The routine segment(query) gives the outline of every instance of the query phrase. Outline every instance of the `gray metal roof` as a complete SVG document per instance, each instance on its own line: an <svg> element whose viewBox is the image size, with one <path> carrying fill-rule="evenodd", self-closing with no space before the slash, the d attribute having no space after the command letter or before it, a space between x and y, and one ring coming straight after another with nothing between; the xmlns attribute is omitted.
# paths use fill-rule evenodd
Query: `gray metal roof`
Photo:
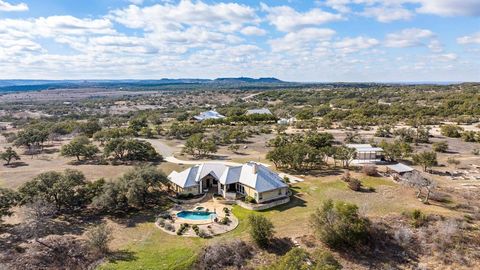
<svg viewBox="0 0 480 270"><path fill-rule="evenodd" d="M263 165L253 162L249 162L239 166L229 166L219 163L217 164L211 163L194 166L179 173L173 172L168 176L169 180L174 183L183 188L197 185L205 176L210 175L216 178L222 184L227 184L240 183L255 189L258 192L264 192L274 190L279 188L288 187L280 176Z"/></svg>
<svg viewBox="0 0 480 270"><path fill-rule="evenodd" d="M402 173L414 171L414 168L412 168L404 164L400 163L392 165L387 165L387 168L398 173Z"/></svg>
<svg viewBox="0 0 480 270"><path fill-rule="evenodd" d="M350 148L354 148L357 152L382 152L385 151L381 148L377 147L373 147L369 144L347 144L346 146Z"/></svg>
<svg viewBox="0 0 480 270"><path fill-rule="evenodd" d="M259 109L255 109L247 110L247 115L256 114L267 114L271 115L272 114L270 110L266 108L263 108Z"/></svg>
<svg viewBox="0 0 480 270"><path fill-rule="evenodd" d="M226 117L217 112L213 110L212 110L210 111L203 112L196 116L194 116L195 119L201 121L209 119L221 119Z"/></svg>

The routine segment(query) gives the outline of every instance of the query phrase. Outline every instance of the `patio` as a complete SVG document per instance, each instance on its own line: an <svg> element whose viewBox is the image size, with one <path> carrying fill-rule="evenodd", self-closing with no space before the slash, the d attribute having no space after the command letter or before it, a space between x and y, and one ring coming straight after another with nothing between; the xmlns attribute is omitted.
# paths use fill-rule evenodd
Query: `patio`
<svg viewBox="0 0 480 270"><path fill-rule="evenodd" d="M212 199L211 194L202 202L193 204L176 204L166 212L161 214L156 221L156 226L168 234L189 237L197 237L208 238L234 230L239 224L238 219L233 215L231 206L224 205L217 202ZM177 215L182 212L185 213L185 212L202 215L203 214L212 213L210 216L203 219L198 220L180 217Z"/></svg>

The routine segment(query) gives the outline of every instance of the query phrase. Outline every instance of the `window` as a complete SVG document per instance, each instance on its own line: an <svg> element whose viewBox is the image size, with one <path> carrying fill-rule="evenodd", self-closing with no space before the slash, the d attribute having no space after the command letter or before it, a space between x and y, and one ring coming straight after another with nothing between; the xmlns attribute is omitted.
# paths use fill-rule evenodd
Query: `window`
<svg viewBox="0 0 480 270"><path fill-rule="evenodd" d="M278 191L278 195L282 195L282 189L279 189Z"/></svg>
<svg viewBox="0 0 480 270"><path fill-rule="evenodd" d="M259 196L259 200L262 200L263 198L262 193L260 193Z"/></svg>

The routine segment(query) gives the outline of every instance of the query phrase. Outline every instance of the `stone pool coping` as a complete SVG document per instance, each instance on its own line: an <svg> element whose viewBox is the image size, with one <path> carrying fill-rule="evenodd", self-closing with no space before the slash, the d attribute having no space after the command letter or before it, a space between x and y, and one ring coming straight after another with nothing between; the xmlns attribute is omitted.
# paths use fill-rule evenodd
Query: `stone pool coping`
<svg viewBox="0 0 480 270"><path fill-rule="evenodd" d="M231 207L227 207L229 210L229 215L230 223L226 225L220 224L216 222L209 220L205 221L199 220L190 220L176 217L176 213L183 211L195 211L198 205L191 205L190 207L186 207L180 210L169 210L170 214L175 214L174 222L170 224L174 227L174 231L170 231L159 225L156 220L155 225L164 232L171 235L187 237L200 237L193 231L192 226L197 225L200 230L207 232L210 237L220 235L231 231L237 228L239 224L239 220L233 215ZM181 235L177 235L177 229L184 223L191 225L186 232ZM219 221L226 216L222 208L220 211L216 211L217 216ZM199 205L205 207L203 208L206 209L208 208L203 205ZM167 219L165 219L166 222L171 222Z"/></svg>

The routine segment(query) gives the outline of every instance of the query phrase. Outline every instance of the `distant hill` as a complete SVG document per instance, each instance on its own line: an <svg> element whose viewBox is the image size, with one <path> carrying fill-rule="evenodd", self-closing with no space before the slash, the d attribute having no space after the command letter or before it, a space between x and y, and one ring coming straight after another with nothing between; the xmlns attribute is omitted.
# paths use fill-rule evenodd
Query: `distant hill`
<svg viewBox="0 0 480 270"><path fill-rule="evenodd" d="M208 79L185 78L175 79L163 78L159 80L0 80L0 92L39 91L37 90L58 89L62 88L67 89L90 88L105 88L109 89L120 88L126 90L130 89L135 90L170 89L183 87L189 89L202 87L235 88L253 87L258 86L263 87L271 85L285 85L290 83L284 82L275 78L259 78L259 79L243 77L237 78L219 78L214 80Z"/></svg>
<svg viewBox="0 0 480 270"><path fill-rule="evenodd" d="M229 83L286 83L276 78L261 78L257 79L246 77L240 77L236 78L218 78L214 80L214 82Z"/></svg>

